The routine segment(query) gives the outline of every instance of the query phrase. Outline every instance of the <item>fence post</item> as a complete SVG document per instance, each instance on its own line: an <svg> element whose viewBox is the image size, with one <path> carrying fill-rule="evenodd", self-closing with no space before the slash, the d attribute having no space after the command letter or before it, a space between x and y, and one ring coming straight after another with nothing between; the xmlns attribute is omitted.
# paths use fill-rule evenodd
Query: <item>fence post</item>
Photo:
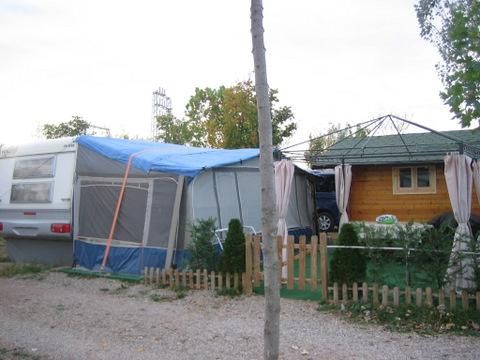
<svg viewBox="0 0 480 360"><path fill-rule="evenodd" d="M167 285L167 281L166 278L167 274L166 269L162 269L161 277L162 281L162 285L165 286Z"/></svg>
<svg viewBox="0 0 480 360"><path fill-rule="evenodd" d="M144 276L144 283L145 285L148 284L148 267L145 267L143 272Z"/></svg>
<svg viewBox="0 0 480 360"><path fill-rule="evenodd" d="M333 301L335 305L337 305L339 301L339 291L337 282L334 282L333 287Z"/></svg>
<svg viewBox="0 0 480 360"><path fill-rule="evenodd" d="M254 286L257 287L260 285L261 278L260 273L261 252L260 237L256 236L253 241L253 276Z"/></svg>
<svg viewBox="0 0 480 360"><path fill-rule="evenodd" d="M294 287L294 240L292 236L288 236L287 241L287 289L293 289Z"/></svg>
<svg viewBox="0 0 480 360"><path fill-rule="evenodd" d="M204 269L203 274L204 284L203 288L206 290L208 290L209 286L208 271L207 269Z"/></svg>
<svg viewBox="0 0 480 360"><path fill-rule="evenodd" d="M223 287L223 276L221 272L219 272L218 275L218 289L221 291ZM245 282L246 284L246 279ZM246 285L245 288L246 290Z"/></svg>
<svg viewBox="0 0 480 360"><path fill-rule="evenodd" d="M200 269L197 269L196 272L195 276L196 278L195 288L198 290L201 289L201 274Z"/></svg>
<svg viewBox="0 0 480 360"><path fill-rule="evenodd" d="M245 288L244 290L246 295L248 296L252 294L252 246L251 248L252 242L252 237L251 235L247 235L245 244L246 248L246 262L245 283Z"/></svg>
<svg viewBox="0 0 480 360"><path fill-rule="evenodd" d="M180 278L178 269L175 269L175 286L177 289L180 288Z"/></svg>
<svg viewBox="0 0 480 360"><path fill-rule="evenodd" d="M226 276L226 289L230 289L231 287L231 275L228 271L225 276Z"/></svg>
<svg viewBox="0 0 480 360"><path fill-rule="evenodd" d="M416 291L416 296L415 294L416 301L416 305L417 307L421 307L422 305L423 295L422 290L421 288L417 288Z"/></svg>
<svg viewBox="0 0 480 360"><path fill-rule="evenodd" d="M237 272L235 272L234 275L234 289L237 290L238 290L239 286L239 276Z"/></svg>
<svg viewBox="0 0 480 360"><path fill-rule="evenodd" d="M450 309L455 309L456 307L456 292L453 290L451 290L450 293Z"/></svg>
<svg viewBox="0 0 480 360"><path fill-rule="evenodd" d="M328 301L328 264L327 245L327 241L326 234L324 233L320 233L320 251L321 273L322 294L322 298L324 301Z"/></svg>
<svg viewBox="0 0 480 360"><path fill-rule="evenodd" d="M433 305L433 301L432 290L430 287L427 287L426 290L426 298L425 302L426 306L431 306Z"/></svg>
<svg viewBox="0 0 480 360"><path fill-rule="evenodd" d="M378 306L379 302L379 285L376 283L373 284L372 302L374 306Z"/></svg>
<svg viewBox="0 0 480 360"><path fill-rule="evenodd" d="M157 287L161 286L160 285L160 268L156 268L155 273L155 282Z"/></svg>
<svg viewBox="0 0 480 360"><path fill-rule="evenodd" d="M277 242L278 260L279 267L278 270L278 276L280 287L282 286L283 282L282 274L283 264L283 256L282 252L283 248L283 236L279 235L276 238Z"/></svg>
<svg viewBox="0 0 480 360"><path fill-rule="evenodd" d="M467 291L463 290L461 294L462 300L463 310L468 310L469 308L469 297Z"/></svg>
<svg viewBox="0 0 480 360"><path fill-rule="evenodd" d="M154 267L150 267L149 278L150 285L151 284L153 284L154 278Z"/></svg>
<svg viewBox="0 0 480 360"><path fill-rule="evenodd" d="M393 305L396 307L398 307L400 302L400 294L399 287L394 287L393 292Z"/></svg>
<svg viewBox="0 0 480 360"><path fill-rule="evenodd" d="M347 284L344 283L342 286L342 303L346 305L348 301L348 289Z"/></svg>
<svg viewBox="0 0 480 360"><path fill-rule="evenodd" d="M169 279L169 285L171 289L173 289L175 285L173 275L173 270L174 269L170 268L168 273Z"/></svg>
<svg viewBox="0 0 480 360"><path fill-rule="evenodd" d="M382 306L386 307L387 305L388 307L388 301L389 289L388 285L384 285L382 288Z"/></svg>
<svg viewBox="0 0 480 360"><path fill-rule="evenodd" d="M362 285L362 302L364 303L368 303L368 284L365 282L363 282Z"/></svg>
<svg viewBox="0 0 480 360"><path fill-rule="evenodd" d="M445 293L443 288L440 288L438 293L438 297L439 305L440 306L444 307L445 305Z"/></svg>
<svg viewBox="0 0 480 360"><path fill-rule="evenodd" d="M476 310L479 311L480 311L480 292L476 292Z"/></svg>
<svg viewBox="0 0 480 360"><path fill-rule="evenodd" d="M312 291L316 291L317 289L317 263L318 243L318 239L316 236L312 236L311 238L310 253L310 257L311 261L310 263L311 269L310 280L311 278L310 286L310 290Z"/></svg>
<svg viewBox="0 0 480 360"><path fill-rule="evenodd" d="M211 271L210 276L210 287L212 291L215 291L215 284L216 286L215 282L216 278L215 273L214 271Z"/></svg>
<svg viewBox="0 0 480 360"><path fill-rule="evenodd" d="M353 302L358 302L358 286L357 282L354 282L352 286L352 298Z"/></svg>
<svg viewBox="0 0 480 360"><path fill-rule="evenodd" d="M304 235L300 236L299 245L299 289L301 290L305 290L305 257L306 243L306 239Z"/></svg>
<svg viewBox="0 0 480 360"><path fill-rule="evenodd" d="M411 288L407 286L405 289L405 304L407 305L411 305L412 296L411 289Z"/></svg>

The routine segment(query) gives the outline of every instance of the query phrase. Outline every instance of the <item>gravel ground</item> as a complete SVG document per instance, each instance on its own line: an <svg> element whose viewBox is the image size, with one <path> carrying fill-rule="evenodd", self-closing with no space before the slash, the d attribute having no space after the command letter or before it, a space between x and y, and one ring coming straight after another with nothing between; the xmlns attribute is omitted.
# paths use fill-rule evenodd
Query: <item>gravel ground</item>
<svg viewBox="0 0 480 360"><path fill-rule="evenodd" d="M62 273L51 272L42 279L0 279L0 359L15 358L4 355L6 350L23 349L22 359L179 359L263 359L263 322L264 298L259 296L234 298L218 297L206 291L189 292L185 298L177 299L175 293L162 289L155 289L141 285L126 285L118 281L69 277ZM282 299L281 308L281 359L480 359L480 342L478 338L443 336L438 337L392 333L375 326L368 326L348 323L334 315L316 311L317 303Z"/></svg>

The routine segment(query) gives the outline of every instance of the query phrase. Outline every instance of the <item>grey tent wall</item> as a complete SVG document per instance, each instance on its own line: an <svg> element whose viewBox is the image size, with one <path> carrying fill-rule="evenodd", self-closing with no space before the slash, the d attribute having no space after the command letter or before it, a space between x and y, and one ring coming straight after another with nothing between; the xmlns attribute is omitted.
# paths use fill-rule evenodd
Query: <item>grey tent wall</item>
<svg viewBox="0 0 480 360"><path fill-rule="evenodd" d="M129 174L127 189L117 228L125 228L136 234L134 239L127 236L114 238L114 244L121 246L143 246L167 249L172 243L175 248L180 207L181 193L178 189L179 176L175 175L155 172L145 173L132 168ZM112 160L79 145L77 160L75 188L75 216L74 237L93 242L104 244L111 225L112 218L111 214L117 192L126 168L125 164ZM95 214L92 219L97 229L96 233L83 233L87 227L80 216L81 212ZM96 197L106 198L108 194L108 201L95 207L89 204L89 199L96 201ZM84 186L91 182L93 196L87 197ZM139 189L145 194L140 197L132 195L132 191L138 193Z"/></svg>
<svg viewBox="0 0 480 360"><path fill-rule="evenodd" d="M237 218L242 220L243 225L253 227L257 233L261 231L260 176L258 166L258 159L247 164L228 166L204 172L199 175L189 184L186 194L186 215L189 223L211 217L217 220L216 224L217 228L226 228L230 219ZM298 170L295 175L292 185L289 210L287 217L287 225L291 228L304 228L309 227L313 229L313 218L311 213L314 208L314 195L307 192L314 189L308 185L307 173ZM190 239L189 234L185 233L187 244Z"/></svg>

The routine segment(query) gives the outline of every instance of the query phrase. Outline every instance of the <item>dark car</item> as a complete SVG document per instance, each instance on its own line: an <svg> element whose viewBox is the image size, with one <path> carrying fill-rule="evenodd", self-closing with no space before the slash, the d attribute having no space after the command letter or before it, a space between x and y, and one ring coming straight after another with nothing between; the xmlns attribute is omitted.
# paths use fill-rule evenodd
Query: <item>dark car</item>
<svg viewBox="0 0 480 360"><path fill-rule="evenodd" d="M448 226L455 229L458 225L454 217L453 212L447 212L442 214L435 217L428 221L428 224L432 225L436 228L439 228L443 226ZM470 226L475 237L480 236L480 216L476 214L471 214L469 221Z"/></svg>
<svg viewBox="0 0 480 360"><path fill-rule="evenodd" d="M329 232L334 231L334 229L338 227L340 215L336 204L335 187L335 177L333 169L326 169L324 170L312 170L312 172L315 176L315 184L316 210L318 230L321 232Z"/></svg>

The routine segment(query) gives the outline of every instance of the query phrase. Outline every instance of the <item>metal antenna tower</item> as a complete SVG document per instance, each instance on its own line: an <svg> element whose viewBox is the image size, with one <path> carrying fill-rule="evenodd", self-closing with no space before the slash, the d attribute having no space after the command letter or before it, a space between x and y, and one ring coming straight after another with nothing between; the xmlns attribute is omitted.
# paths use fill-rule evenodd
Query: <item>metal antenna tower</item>
<svg viewBox="0 0 480 360"><path fill-rule="evenodd" d="M165 88L160 87L156 90L152 92L152 113L151 132L153 140L156 140L157 136L156 117L164 115L171 113L172 108L171 101L170 97L166 96Z"/></svg>

